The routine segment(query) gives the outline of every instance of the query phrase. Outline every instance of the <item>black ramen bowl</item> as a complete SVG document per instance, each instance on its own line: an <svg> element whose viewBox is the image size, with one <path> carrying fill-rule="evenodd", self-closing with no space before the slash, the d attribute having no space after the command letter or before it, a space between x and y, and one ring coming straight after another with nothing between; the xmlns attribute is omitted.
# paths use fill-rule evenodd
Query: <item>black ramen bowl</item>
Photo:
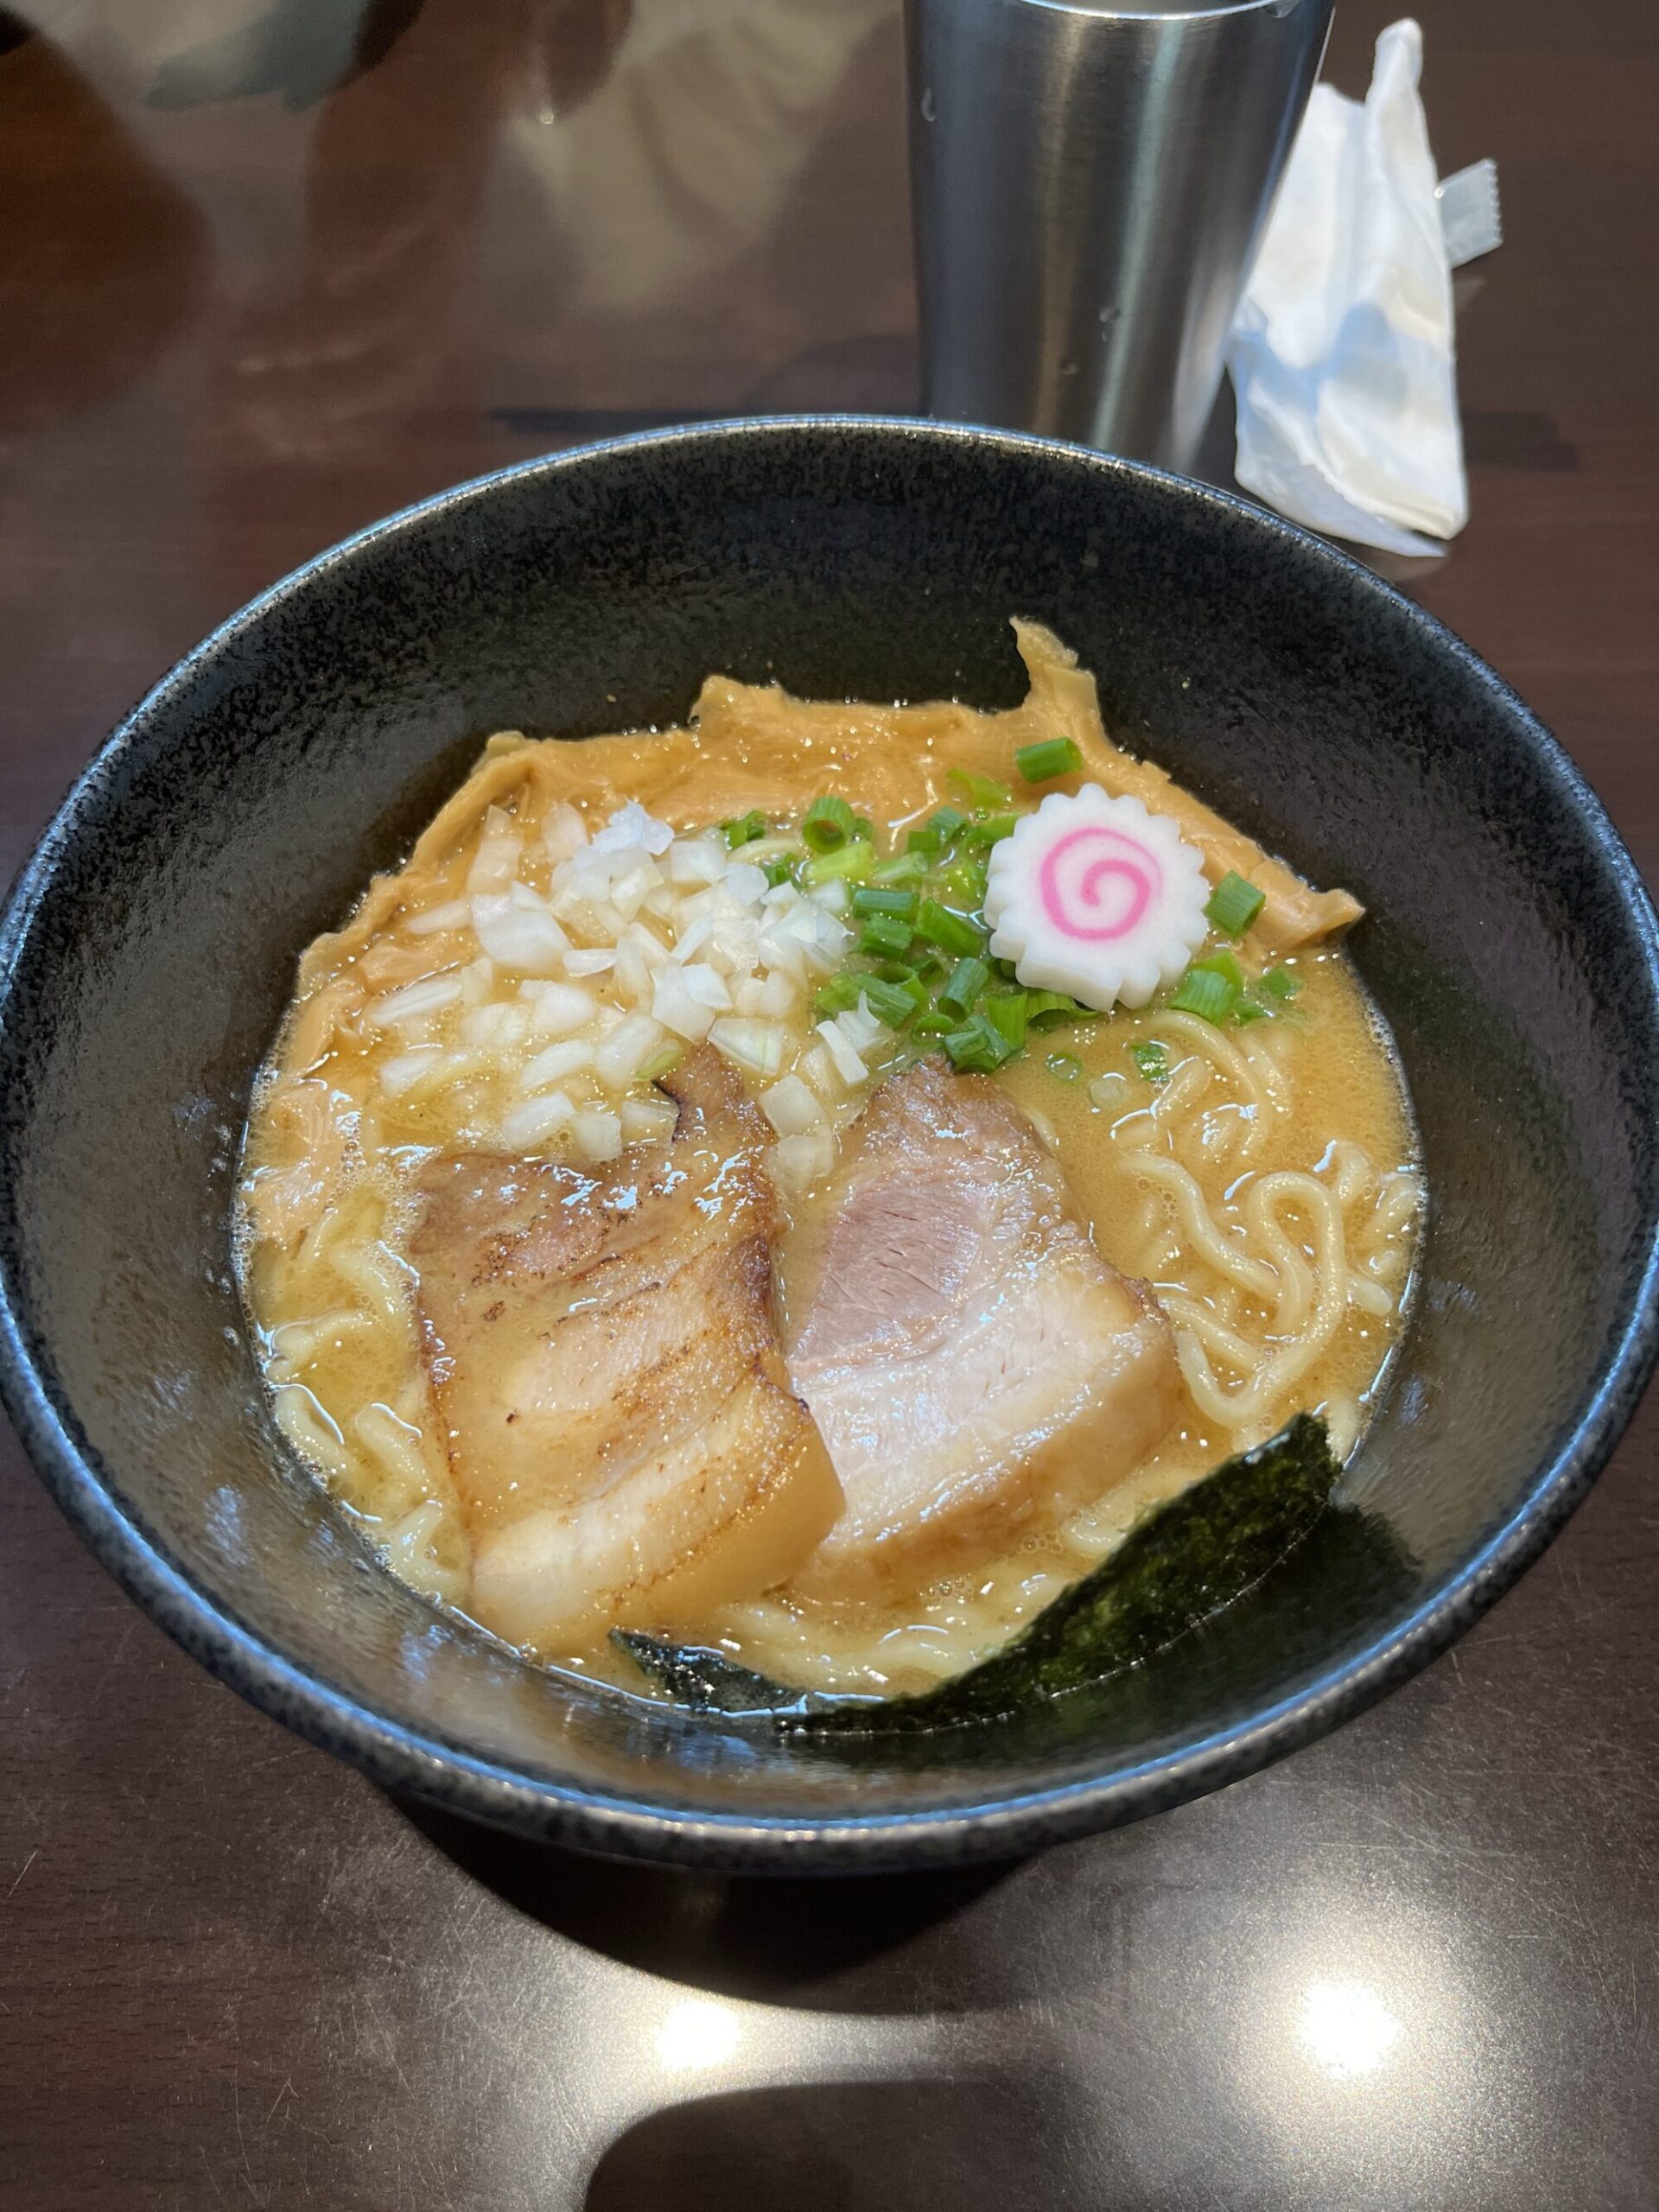
<svg viewBox="0 0 1659 2212"><path fill-rule="evenodd" d="M103 1562L179 1642L254 1703L385 1783L489 1821L611 1854L759 1870L861 1869L1004 1856L1165 1808L1243 1775L1331 1727L1424 1665L1534 1560L1591 1484L1631 1410L1655 1352L1659 1165L1659 963L1652 907L1598 802L1522 703L1454 637L1359 565L1267 514L1200 486L1067 446L915 423L819 419L748 423L632 439L507 471L410 510L323 556L234 618L162 681L95 759L15 887L0 938L0 1369L5 1401L43 1478ZM753 1720L702 1718L531 1664L397 1584L284 1446L251 1359L231 1260L232 1185L249 1094L310 937L344 917L372 870L393 864L498 727L569 737L682 718L708 670L821 696L1015 702L1025 687L1007 617L1046 621L1097 671L1109 722L1314 880L1350 886L1370 908L1354 955L1397 1036L1421 1126L1433 1201L1416 1314L1389 1395L1346 1478L1353 1500L1248 1598L1116 1682L948 1736L794 1741Z"/></svg>

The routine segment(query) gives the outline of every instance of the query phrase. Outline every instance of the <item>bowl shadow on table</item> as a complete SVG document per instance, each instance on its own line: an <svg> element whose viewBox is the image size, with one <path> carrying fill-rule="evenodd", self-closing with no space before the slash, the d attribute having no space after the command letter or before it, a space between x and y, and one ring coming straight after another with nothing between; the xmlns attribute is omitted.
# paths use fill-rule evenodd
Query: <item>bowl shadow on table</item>
<svg viewBox="0 0 1659 2212"><path fill-rule="evenodd" d="M973 2010L982 1999L948 1963L961 1946L938 1935L1005 1879L1016 1859L924 1872L873 1873L826 1880L724 1876L596 1860L543 1842L514 1837L402 1796L395 1800L406 1819L468 1876L552 1932L626 1964L724 1996L852 2012ZM1224 1708L1227 1689L1263 1668L1274 1679L1296 1671L1318 1652L1335 1613L1365 1616L1399 1600L1413 1578L1408 1556L1382 1516L1343 1503L1328 1509L1270 1573L1152 1656L1052 1702L1043 1724L1082 1743L1155 1742ZM962 1745L960 1727L947 1736L844 1738L820 1747L844 1762L848 1789L857 1789L861 1760L927 1760L943 1740ZM906 1951L903 1971L893 1972L888 1955Z"/></svg>
<svg viewBox="0 0 1659 2212"><path fill-rule="evenodd" d="M625 2132L599 2158L583 2200L583 2212L726 2212L735 2203L752 2212L890 2212L893 2206L950 2206L954 2212L1049 2212L1058 2202L1102 2202L1104 2188L1119 2212L1153 2212L1146 2199L1121 2196L1102 2159L1110 2160L1110 2145L1084 2135L1087 2120L1063 2080L1030 2074L944 2079L849 2081L772 2087L712 2095L652 2113Z"/></svg>
<svg viewBox="0 0 1659 2212"><path fill-rule="evenodd" d="M1004 1881L1020 1862L1007 1861L935 1872L851 1876L838 1880L731 1876L613 1862L498 1831L397 1793L391 1802L423 1838L470 1878L553 1934L623 1964L726 1998L852 2013L956 2010L951 1995L931 1974L887 1970L888 1956L931 1937Z"/></svg>

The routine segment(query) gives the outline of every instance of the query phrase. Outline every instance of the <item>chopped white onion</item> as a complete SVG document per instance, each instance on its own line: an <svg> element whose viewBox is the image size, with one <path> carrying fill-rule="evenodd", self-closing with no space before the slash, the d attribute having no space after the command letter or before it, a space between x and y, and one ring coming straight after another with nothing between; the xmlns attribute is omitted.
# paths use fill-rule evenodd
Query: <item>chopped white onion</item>
<svg viewBox="0 0 1659 2212"><path fill-rule="evenodd" d="M823 1119L822 1106L804 1082L792 1073L777 1081L761 1094L758 1102L763 1113L781 1138L800 1135L817 1127Z"/></svg>
<svg viewBox="0 0 1659 2212"><path fill-rule="evenodd" d="M592 992L569 982L548 982L541 985L533 1001L532 1029L538 1037L562 1037L584 1027L594 1018L597 1005Z"/></svg>
<svg viewBox="0 0 1659 2212"><path fill-rule="evenodd" d="M462 1000L464 988L462 977L451 975L422 979L370 1001L365 1011L365 1019L374 1027L389 1027L424 1018Z"/></svg>
<svg viewBox="0 0 1659 2212"><path fill-rule="evenodd" d="M522 1004L496 1002L469 1008L463 1013L456 1027L461 1042L472 1046L505 1052L524 1042L531 1031L532 1008Z"/></svg>
<svg viewBox="0 0 1659 2212"><path fill-rule="evenodd" d="M869 1072L860 1055L836 1020L824 1020L817 1024L817 1030L838 1076L849 1086L864 1083Z"/></svg>
<svg viewBox="0 0 1659 2212"><path fill-rule="evenodd" d="M614 945L626 922L603 891L568 884L562 887L556 882L548 899L551 912L576 935L586 940L595 940L606 946Z"/></svg>
<svg viewBox="0 0 1659 2212"><path fill-rule="evenodd" d="M432 1071L428 1087L435 1090L445 1090L491 1070L490 1054L478 1049L452 1051L443 1054Z"/></svg>
<svg viewBox="0 0 1659 2212"><path fill-rule="evenodd" d="M688 1042L699 1042L706 1038L717 1013L730 1004L730 997L713 969L695 965L690 968L670 963L656 977L651 1010L656 1020ZM720 1003L714 1002L701 984L703 977L711 978L720 989Z"/></svg>
<svg viewBox="0 0 1659 2212"><path fill-rule="evenodd" d="M622 1089L637 1078L640 1067L664 1044L665 1028L648 1014L638 1013L625 1018L598 1046L594 1057L595 1070L601 1080L613 1089Z"/></svg>
<svg viewBox="0 0 1659 2212"><path fill-rule="evenodd" d="M567 974L573 976L588 976L608 973L614 967L615 955L613 949L579 949L572 950L566 957L564 964Z"/></svg>
<svg viewBox="0 0 1659 2212"><path fill-rule="evenodd" d="M486 811L478 848L466 882L469 895L504 893L514 879L524 841L513 825L512 817L501 809L492 805Z"/></svg>
<svg viewBox="0 0 1659 2212"><path fill-rule="evenodd" d="M715 927L715 918L705 915L690 918L680 931L676 946L676 957L683 963L689 961L703 949ZM685 920L687 901L681 910L681 918Z"/></svg>
<svg viewBox="0 0 1659 2212"><path fill-rule="evenodd" d="M769 887L763 870L749 862L739 861L728 867L724 879L725 886L730 895L741 905L751 906L760 903Z"/></svg>
<svg viewBox="0 0 1659 2212"><path fill-rule="evenodd" d="M746 975L753 969L760 956L760 929L755 919L739 914L716 919L708 938L707 949L709 958L729 976Z"/></svg>
<svg viewBox="0 0 1659 2212"><path fill-rule="evenodd" d="M825 883L813 887L806 895L822 909L837 916L847 912L850 902L846 884L841 880L833 878Z"/></svg>
<svg viewBox="0 0 1659 2212"><path fill-rule="evenodd" d="M623 1101L618 1110L623 1138L628 1142L666 1142L673 1137L678 1122L679 1109L672 1101L664 1098L632 1098Z"/></svg>
<svg viewBox="0 0 1659 2212"><path fill-rule="evenodd" d="M762 931L757 948L757 957L772 973L783 973L797 985L804 985L807 977L807 968L804 952L798 938L785 933L780 925L774 923Z"/></svg>
<svg viewBox="0 0 1659 2212"><path fill-rule="evenodd" d="M471 906L467 899L456 899L410 916L402 924L406 935L423 936L467 927L471 922Z"/></svg>
<svg viewBox="0 0 1659 2212"><path fill-rule="evenodd" d="M588 842L588 833L583 818L576 808L566 802L559 802L551 808L543 821L542 833L543 847L550 861L556 865L570 858Z"/></svg>
<svg viewBox="0 0 1659 2212"><path fill-rule="evenodd" d="M798 944L808 967L827 976L843 963L851 934L836 918L810 899L801 899L775 926L781 938Z"/></svg>
<svg viewBox="0 0 1659 2212"><path fill-rule="evenodd" d="M573 1124L576 1152L588 1163L600 1164L617 1157L623 1148L620 1120L615 1112L587 1110L576 1112Z"/></svg>
<svg viewBox="0 0 1659 2212"><path fill-rule="evenodd" d="M761 986L758 1010L761 1014L773 1018L784 1018L792 1013L798 1006L801 994L794 979L784 969L774 969L768 974Z"/></svg>
<svg viewBox="0 0 1659 2212"><path fill-rule="evenodd" d="M836 1017L838 1025L855 1050L863 1054L882 1043L890 1033L871 1010L867 997L861 992L856 1007L845 1010Z"/></svg>
<svg viewBox="0 0 1659 2212"><path fill-rule="evenodd" d="M718 1012L730 1009L733 1004L732 996L725 980L715 968L707 963L690 963L682 969L688 991L694 998Z"/></svg>
<svg viewBox="0 0 1659 2212"><path fill-rule="evenodd" d="M473 926L480 944L491 958L509 970L530 976L549 976L557 973L569 948L569 939L544 902L524 887L515 884L506 893L476 895L472 901Z"/></svg>
<svg viewBox="0 0 1659 2212"><path fill-rule="evenodd" d="M633 1004L638 1005L650 999L652 992L652 976L638 947L626 938L618 947L613 972L617 989Z"/></svg>
<svg viewBox="0 0 1659 2212"><path fill-rule="evenodd" d="M631 947L637 950L648 967L653 969L660 969L669 958L668 950L654 932L641 923L636 922L628 926L620 945Z"/></svg>
<svg viewBox="0 0 1659 2212"><path fill-rule="evenodd" d="M578 1117L570 1099L563 1091L555 1091L546 1096L526 1100L512 1107L504 1117L498 1131L498 1142L510 1152L533 1148L543 1144Z"/></svg>
<svg viewBox="0 0 1659 2212"><path fill-rule="evenodd" d="M815 1042L802 1054L798 1064L800 1071L823 1098L833 1102L841 1096L845 1088L827 1049L822 1043Z"/></svg>
<svg viewBox="0 0 1659 2212"><path fill-rule="evenodd" d="M639 848L655 856L665 852L673 842L674 833L668 825L652 817L639 802L630 801L612 814L607 824L592 839L594 849L607 852Z"/></svg>
<svg viewBox="0 0 1659 2212"><path fill-rule="evenodd" d="M740 1016L752 1017L762 1014L766 1010L762 1003L766 986L759 976L751 976L736 984L733 995L734 1008Z"/></svg>
<svg viewBox="0 0 1659 2212"><path fill-rule="evenodd" d="M720 844L712 837L700 836L678 840L669 849L666 865L670 882L686 888L710 886L721 880L727 868L727 855Z"/></svg>
<svg viewBox="0 0 1659 2212"><path fill-rule="evenodd" d="M640 909L650 893L660 886L664 880L653 860L644 856L635 867L612 882L608 900L623 924L632 921Z"/></svg>
<svg viewBox="0 0 1659 2212"><path fill-rule="evenodd" d="M486 955L481 955L461 971L461 993L464 1002L469 1006L481 1005L488 1000L493 991L494 972L493 960Z"/></svg>
<svg viewBox="0 0 1659 2212"><path fill-rule="evenodd" d="M378 1074L380 1088L389 1098L401 1097L435 1066L441 1057L441 1047L426 1046L387 1058L379 1065Z"/></svg>
<svg viewBox="0 0 1659 2212"><path fill-rule="evenodd" d="M541 1091L560 1083L592 1065L594 1048L586 1040L573 1038L553 1043L527 1063L520 1071L517 1079L518 1088L528 1094Z"/></svg>
<svg viewBox="0 0 1659 2212"><path fill-rule="evenodd" d="M834 1166L836 1148L834 1132L825 1124L811 1130L782 1138L772 1148L769 1157L774 1179L785 1192L794 1194L805 1191L829 1173Z"/></svg>
<svg viewBox="0 0 1659 2212"><path fill-rule="evenodd" d="M768 1021L728 1016L716 1020L709 1029L709 1039L723 1055L742 1071L766 1078L776 1076L781 1070L788 1042L788 1033L781 1026Z"/></svg>
<svg viewBox="0 0 1659 2212"><path fill-rule="evenodd" d="M681 911L683 920L689 925L707 921L713 922L738 916L742 912L721 880L702 890L688 894L683 900Z"/></svg>

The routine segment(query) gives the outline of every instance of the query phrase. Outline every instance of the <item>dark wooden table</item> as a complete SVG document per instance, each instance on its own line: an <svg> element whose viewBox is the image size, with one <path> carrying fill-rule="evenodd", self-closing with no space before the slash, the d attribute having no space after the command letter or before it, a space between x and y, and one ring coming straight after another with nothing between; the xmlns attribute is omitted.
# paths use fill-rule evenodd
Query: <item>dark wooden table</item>
<svg viewBox="0 0 1659 2212"><path fill-rule="evenodd" d="M934 2207L1575 2211L1659 2204L1659 1642L1654 1635L1659 1404L1650 1400L1594 1495L1543 1562L1456 1651L1340 1735L1205 1803L994 1875L817 1887L656 1877L525 1850L404 1808L219 1689L141 1617L84 1554L5 1438L0 1465L0 2203L7 2212L292 2206L656 2212ZM898 29L887 0L44 0L0 18L0 869L14 865L103 731L153 676L240 601L346 530L458 478L620 427L758 408L912 405L915 378ZM1659 867L1659 426L1656 418L1659 48L1649 0L1425 0L1428 109L1441 170L1497 156L1510 243L1459 284L1473 522L1410 586L1525 692L1579 758L1650 873ZM1344 0L1331 73L1358 90L1383 6Z"/></svg>

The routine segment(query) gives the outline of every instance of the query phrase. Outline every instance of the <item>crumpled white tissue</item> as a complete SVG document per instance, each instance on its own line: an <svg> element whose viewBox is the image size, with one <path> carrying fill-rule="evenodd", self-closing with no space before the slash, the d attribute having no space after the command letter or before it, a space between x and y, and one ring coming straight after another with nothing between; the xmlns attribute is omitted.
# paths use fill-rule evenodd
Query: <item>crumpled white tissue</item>
<svg viewBox="0 0 1659 2212"><path fill-rule="evenodd" d="M1237 481L1286 516L1323 532L1407 554L1437 554L1467 521L1467 493L1457 398L1450 261L1436 195L1438 181L1418 88L1423 52L1421 29L1409 18L1385 29L1376 42L1373 81L1363 106L1323 84L1315 86L1234 329L1229 363L1237 401Z"/></svg>

